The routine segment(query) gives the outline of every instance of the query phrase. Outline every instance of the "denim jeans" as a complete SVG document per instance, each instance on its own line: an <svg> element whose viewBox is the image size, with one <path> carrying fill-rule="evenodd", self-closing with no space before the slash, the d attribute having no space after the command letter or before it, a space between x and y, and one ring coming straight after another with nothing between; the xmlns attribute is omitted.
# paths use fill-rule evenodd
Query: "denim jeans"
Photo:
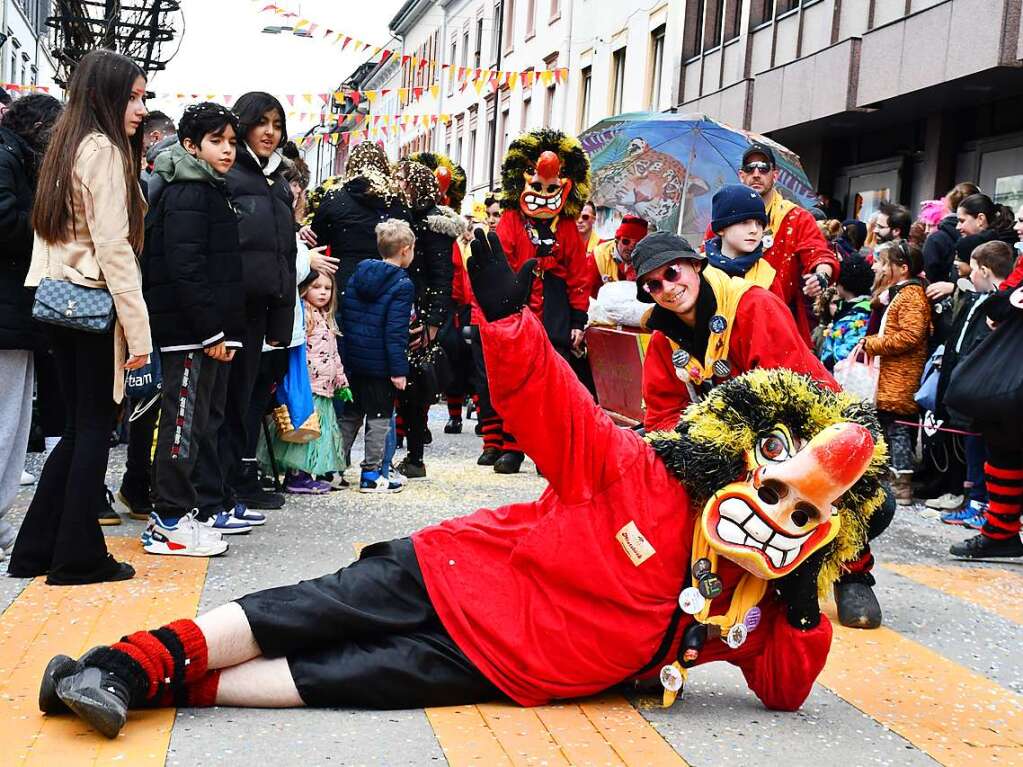
<svg viewBox="0 0 1023 767"><path fill-rule="evenodd" d="M396 425L396 417L392 413L388 432L385 443L385 447L384 454L381 466L381 475L385 478L389 478L389 473L395 451L397 446Z"/></svg>
<svg viewBox="0 0 1023 767"><path fill-rule="evenodd" d="M988 503L988 496L985 483L985 464L987 457L987 451L982 436L965 436L964 443L966 458L966 481L971 485L967 490L969 500L984 503Z"/></svg>

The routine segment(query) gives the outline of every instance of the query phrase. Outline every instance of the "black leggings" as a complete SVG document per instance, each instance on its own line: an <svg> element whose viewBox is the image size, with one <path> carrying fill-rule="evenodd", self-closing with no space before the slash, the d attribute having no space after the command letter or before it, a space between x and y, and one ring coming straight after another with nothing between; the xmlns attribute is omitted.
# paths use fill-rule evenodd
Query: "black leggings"
<svg viewBox="0 0 1023 767"><path fill-rule="evenodd" d="M112 333L95 334L48 325L53 354L59 378L65 414L64 432L45 464L11 556L9 572L19 578L47 574L63 580L86 578L109 568L105 543L97 518L105 503L105 476L109 455L110 427L114 416L113 387L114 365Z"/></svg>

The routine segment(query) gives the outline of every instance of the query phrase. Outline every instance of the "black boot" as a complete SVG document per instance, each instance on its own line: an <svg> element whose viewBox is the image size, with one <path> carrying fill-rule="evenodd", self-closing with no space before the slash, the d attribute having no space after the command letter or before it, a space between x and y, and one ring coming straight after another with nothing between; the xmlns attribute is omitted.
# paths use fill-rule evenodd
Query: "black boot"
<svg viewBox="0 0 1023 767"><path fill-rule="evenodd" d="M1004 540L995 539L979 534L960 543L954 544L950 547L950 553L955 557L967 559L1006 558L1016 558L1023 557L1023 543L1017 535Z"/></svg>
<svg viewBox="0 0 1023 767"><path fill-rule="evenodd" d="M105 489L105 502L98 514L98 521L101 526L112 526L122 524L122 520L114 508L114 498L109 489Z"/></svg>
<svg viewBox="0 0 1023 767"><path fill-rule="evenodd" d="M462 431L462 418L450 418L444 428L444 433L449 434L460 434Z"/></svg>
<svg viewBox="0 0 1023 767"><path fill-rule="evenodd" d="M854 573L845 575L836 582L834 588L839 620L843 626L854 628L872 629L880 626L882 622L882 612L872 588L875 579L868 573Z"/></svg>
<svg viewBox="0 0 1023 767"><path fill-rule="evenodd" d="M505 451L497 460L494 465L494 472L501 474L514 474L519 472L524 459L524 453L513 451Z"/></svg>
<svg viewBox="0 0 1023 767"><path fill-rule="evenodd" d="M494 466L495 464L502 454L500 449L493 447L486 447L476 461L479 466Z"/></svg>
<svg viewBox="0 0 1023 767"><path fill-rule="evenodd" d="M407 455L397 467L397 471L409 480L416 479L422 479L426 478L426 470L423 461L416 461Z"/></svg>
<svg viewBox="0 0 1023 767"><path fill-rule="evenodd" d="M108 738L115 738L125 724L129 707L140 705L145 699L148 683L145 673L136 661L123 653L108 647L97 647L85 654L77 664L78 670L60 680L57 685L57 696L76 715Z"/></svg>
<svg viewBox="0 0 1023 767"><path fill-rule="evenodd" d="M478 420L474 428L475 433L478 437L483 435L483 424Z"/></svg>
<svg viewBox="0 0 1023 767"><path fill-rule="evenodd" d="M261 486L258 471L258 466L255 460L243 460L242 478L235 490L236 501L250 508L260 510L276 510L282 508L285 502L285 496L279 493L267 491Z"/></svg>
<svg viewBox="0 0 1023 767"><path fill-rule="evenodd" d="M432 433L429 428L425 428L423 435L423 445L431 445L433 440Z"/></svg>
<svg viewBox="0 0 1023 767"><path fill-rule="evenodd" d="M65 655L57 655L50 660L43 673L39 693L39 707L41 712L52 715L68 713L69 709L57 695L57 687L62 680L76 672L78 665L77 661Z"/></svg>

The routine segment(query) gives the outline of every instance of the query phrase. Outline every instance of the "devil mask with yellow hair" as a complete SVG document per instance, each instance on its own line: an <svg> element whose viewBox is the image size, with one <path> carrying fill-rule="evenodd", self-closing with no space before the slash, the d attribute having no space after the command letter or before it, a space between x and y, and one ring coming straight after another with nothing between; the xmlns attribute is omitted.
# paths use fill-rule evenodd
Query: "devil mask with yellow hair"
<svg viewBox="0 0 1023 767"><path fill-rule="evenodd" d="M432 171L437 179L439 195L438 204L449 207L456 211L461 211L462 203L466 195L467 179L464 169L459 165L455 164L448 156L440 153L426 152L420 152L409 155L408 160L424 165Z"/></svg>
<svg viewBox="0 0 1023 767"><path fill-rule="evenodd" d="M815 552L824 551L818 586L823 594L838 576L843 563L855 558L863 544L869 519L886 498L881 482L886 470L886 448L874 410L850 395L830 391L808 378L788 370L758 370L747 373L716 387L705 400L687 409L675 432L657 432L648 437L652 446L703 509L698 526L710 549L737 564L759 579L772 580L792 573Z"/></svg>
<svg viewBox="0 0 1023 767"><path fill-rule="evenodd" d="M526 218L549 220L562 216L575 219L589 195L589 161L579 141L557 130L542 129L521 135L511 143L502 165L502 207L509 209L517 207Z"/></svg>

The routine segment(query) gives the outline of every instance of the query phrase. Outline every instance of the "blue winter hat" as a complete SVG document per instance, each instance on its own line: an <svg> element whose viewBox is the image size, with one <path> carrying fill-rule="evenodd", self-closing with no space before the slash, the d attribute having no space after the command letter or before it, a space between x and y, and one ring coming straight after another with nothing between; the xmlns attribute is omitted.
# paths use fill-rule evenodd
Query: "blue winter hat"
<svg viewBox="0 0 1023 767"><path fill-rule="evenodd" d="M711 226L714 233L720 233L725 227L750 219L759 220L766 228L768 219L764 203L760 195L751 188L741 184L731 184L723 187L715 193L712 199L712 219Z"/></svg>

